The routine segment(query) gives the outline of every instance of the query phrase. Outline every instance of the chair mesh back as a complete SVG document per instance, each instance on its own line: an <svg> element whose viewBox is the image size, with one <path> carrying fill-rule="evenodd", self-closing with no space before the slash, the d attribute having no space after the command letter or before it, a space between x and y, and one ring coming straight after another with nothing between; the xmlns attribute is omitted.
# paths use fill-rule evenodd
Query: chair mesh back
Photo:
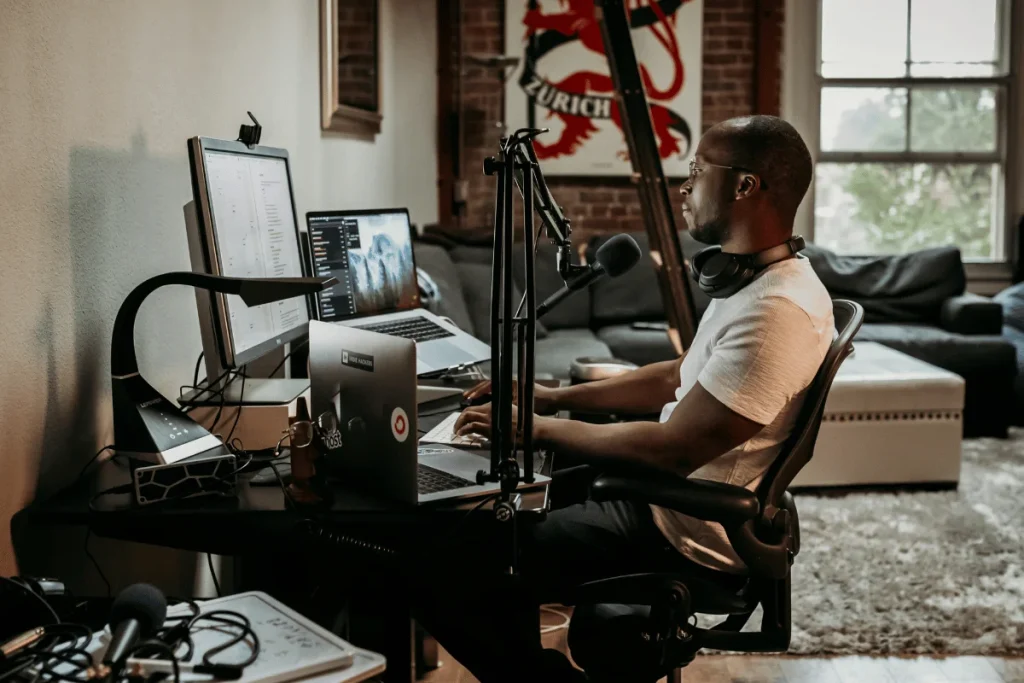
<svg viewBox="0 0 1024 683"><path fill-rule="evenodd" d="M779 507L783 495L794 478L812 457L828 394L836 374L843 361L852 351L852 340L863 322L864 311L861 305L847 300L833 300L834 321L837 334L805 396L804 402L792 433L785 443L778 457L772 463L758 487L757 494L763 509L768 506Z"/></svg>

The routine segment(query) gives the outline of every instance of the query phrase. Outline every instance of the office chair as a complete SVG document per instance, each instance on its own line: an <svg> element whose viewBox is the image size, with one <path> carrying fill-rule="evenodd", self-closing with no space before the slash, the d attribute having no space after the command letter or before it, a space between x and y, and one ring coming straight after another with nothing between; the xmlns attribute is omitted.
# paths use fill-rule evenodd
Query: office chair
<svg viewBox="0 0 1024 683"><path fill-rule="evenodd" d="M698 577L684 573L632 574L580 584L573 595L574 610L567 639L573 659L594 682L647 683L667 676L676 683L682 679L682 670L702 648L750 652L781 652L788 649L791 635L790 567L800 547L798 516L794 500L786 488L812 456L829 390L841 363L853 351L852 340L864 318L863 307L851 301L835 300L833 306L837 334L811 385L792 433L754 492L734 485L695 479L672 479L663 475L604 473L592 480L591 495L594 500L630 500L671 509L692 517L722 524L732 545L749 570L749 577L737 591L737 576L722 574L719 584L712 569ZM740 632L759 604L763 609L761 628L756 632ZM697 614L725 616L712 628L698 628L694 623Z"/></svg>

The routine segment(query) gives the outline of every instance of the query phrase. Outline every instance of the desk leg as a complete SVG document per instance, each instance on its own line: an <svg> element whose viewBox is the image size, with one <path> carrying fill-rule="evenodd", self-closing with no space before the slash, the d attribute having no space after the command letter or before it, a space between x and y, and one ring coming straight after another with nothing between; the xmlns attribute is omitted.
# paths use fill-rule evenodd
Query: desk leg
<svg viewBox="0 0 1024 683"><path fill-rule="evenodd" d="M380 650L387 660L387 667L383 677L384 683L412 683L416 681L415 632L414 623L408 610L400 609L387 615L384 630L385 641Z"/></svg>

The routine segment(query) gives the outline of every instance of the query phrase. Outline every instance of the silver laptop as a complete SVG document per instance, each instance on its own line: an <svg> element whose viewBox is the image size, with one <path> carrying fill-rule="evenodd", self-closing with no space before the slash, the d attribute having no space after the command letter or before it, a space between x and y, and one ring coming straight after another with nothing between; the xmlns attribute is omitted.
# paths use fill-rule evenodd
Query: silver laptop
<svg viewBox="0 0 1024 683"><path fill-rule="evenodd" d="M356 327L413 340L417 345L417 375L430 374L490 359L490 346L424 308L420 300L412 243L413 235L407 209L381 209L364 211L313 212L306 215L313 272L318 275L334 275L339 284L317 295L318 317L321 321Z"/></svg>
<svg viewBox="0 0 1024 683"><path fill-rule="evenodd" d="M309 325L309 354L311 393L311 416L315 417L333 409L341 427L341 446L326 455L329 467L362 488L400 501L418 504L484 496L499 492L500 486L495 483L477 484L477 472L490 469L489 450L472 452L450 445L420 443L417 415L416 354L420 346L411 340L350 327L311 321ZM532 484L520 484L520 493L545 488L551 479L537 473Z"/></svg>

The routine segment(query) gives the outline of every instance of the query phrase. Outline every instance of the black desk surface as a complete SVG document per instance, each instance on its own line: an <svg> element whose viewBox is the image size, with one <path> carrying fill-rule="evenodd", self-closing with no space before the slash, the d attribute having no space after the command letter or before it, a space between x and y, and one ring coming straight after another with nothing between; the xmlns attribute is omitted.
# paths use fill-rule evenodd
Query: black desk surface
<svg viewBox="0 0 1024 683"><path fill-rule="evenodd" d="M460 519L481 502L479 498L442 505L409 506L337 484L332 485L333 501L329 508L291 508L278 484L253 486L245 474L240 478L237 497L208 496L147 506L133 506L131 493L108 494L96 497L99 492L130 483L129 467L109 460L79 482L51 497L34 503L17 513L11 523L12 532L27 525L49 524L86 525L99 536L159 545L177 549L228 555L243 554L257 543L264 546L270 541L284 545L303 542L302 536L313 523L363 531L381 539L403 536ZM546 504L541 493L524 496L523 511L534 514ZM487 504L474 517L494 517ZM425 429L445 416L439 415L432 420L422 420Z"/></svg>

